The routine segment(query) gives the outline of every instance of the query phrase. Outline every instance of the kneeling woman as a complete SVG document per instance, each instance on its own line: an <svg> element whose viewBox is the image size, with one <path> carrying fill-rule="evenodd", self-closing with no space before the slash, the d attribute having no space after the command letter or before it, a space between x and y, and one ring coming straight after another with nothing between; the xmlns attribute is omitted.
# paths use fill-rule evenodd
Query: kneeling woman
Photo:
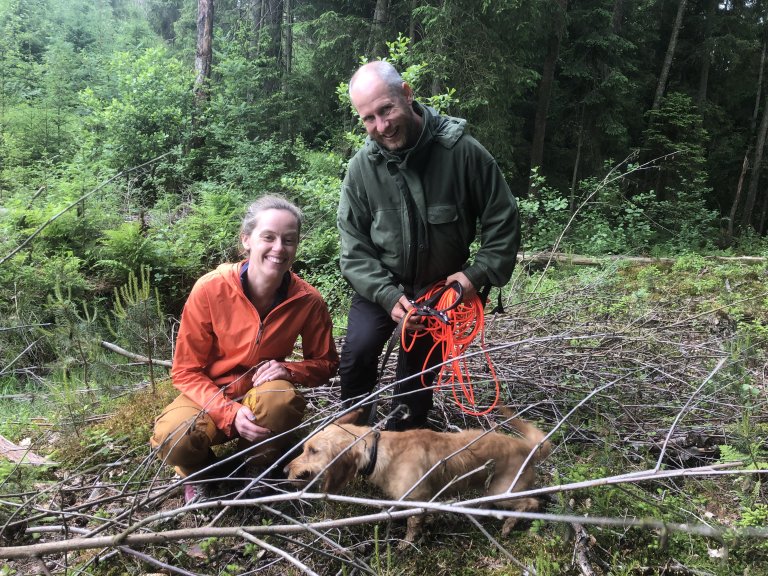
<svg viewBox="0 0 768 576"><path fill-rule="evenodd" d="M301 423L306 403L295 385L310 387L322 384L334 375L338 366L338 357L332 334L332 324L326 304L317 290L290 271L296 255L301 228L302 212L282 196L262 196L249 207L241 226L240 240L247 257L244 262L222 265L199 279L193 287L183 310L171 373L173 385L182 393L157 417L151 443L163 461L176 467L176 471L183 477L203 469L216 460L210 447L239 437L241 449L256 445L248 456L261 464L270 464L289 447L290 435L283 434ZM300 336L304 359L294 362L288 360ZM189 484L185 486L185 499L188 503L200 495L197 485Z"/></svg>

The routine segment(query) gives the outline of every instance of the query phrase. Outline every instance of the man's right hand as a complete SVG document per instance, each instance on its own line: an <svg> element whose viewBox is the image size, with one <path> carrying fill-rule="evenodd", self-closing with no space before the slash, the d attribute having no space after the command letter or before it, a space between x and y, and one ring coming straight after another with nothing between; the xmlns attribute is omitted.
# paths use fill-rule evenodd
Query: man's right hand
<svg viewBox="0 0 768 576"><path fill-rule="evenodd" d="M399 324L404 316L413 308L412 304L404 294L395 305L390 314L392 319ZM423 324L420 320L413 316L410 317L405 327L409 330L418 330L423 328Z"/></svg>

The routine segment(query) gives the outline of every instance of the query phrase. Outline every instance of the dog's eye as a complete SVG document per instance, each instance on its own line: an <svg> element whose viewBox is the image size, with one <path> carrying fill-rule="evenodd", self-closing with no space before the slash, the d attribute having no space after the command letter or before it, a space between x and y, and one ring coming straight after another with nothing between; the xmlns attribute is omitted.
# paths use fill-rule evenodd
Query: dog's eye
<svg viewBox="0 0 768 576"><path fill-rule="evenodd" d="M318 451L316 448L312 447L307 447L307 451L310 455L314 455L318 453Z"/></svg>

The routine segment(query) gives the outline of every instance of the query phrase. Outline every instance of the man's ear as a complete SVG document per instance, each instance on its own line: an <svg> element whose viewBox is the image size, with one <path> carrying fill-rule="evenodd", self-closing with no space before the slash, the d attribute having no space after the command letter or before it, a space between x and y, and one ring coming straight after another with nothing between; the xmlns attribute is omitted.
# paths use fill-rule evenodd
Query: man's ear
<svg viewBox="0 0 768 576"><path fill-rule="evenodd" d="M414 98L413 91L409 84L407 82L403 82L402 87L403 92L403 96L408 104L412 104Z"/></svg>

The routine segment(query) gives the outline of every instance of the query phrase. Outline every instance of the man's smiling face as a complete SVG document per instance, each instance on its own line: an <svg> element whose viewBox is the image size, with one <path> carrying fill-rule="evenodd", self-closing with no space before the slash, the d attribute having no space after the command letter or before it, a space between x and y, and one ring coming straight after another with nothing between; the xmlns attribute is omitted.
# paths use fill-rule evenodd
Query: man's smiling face
<svg viewBox="0 0 768 576"><path fill-rule="evenodd" d="M413 146L418 138L421 127L421 119L412 109L413 95L408 83L403 83L399 91L391 89L382 79L372 73L362 78L358 78L350 92L350 98L362 121L369 136L383 148L392 151L399 151Z"/></svg>

